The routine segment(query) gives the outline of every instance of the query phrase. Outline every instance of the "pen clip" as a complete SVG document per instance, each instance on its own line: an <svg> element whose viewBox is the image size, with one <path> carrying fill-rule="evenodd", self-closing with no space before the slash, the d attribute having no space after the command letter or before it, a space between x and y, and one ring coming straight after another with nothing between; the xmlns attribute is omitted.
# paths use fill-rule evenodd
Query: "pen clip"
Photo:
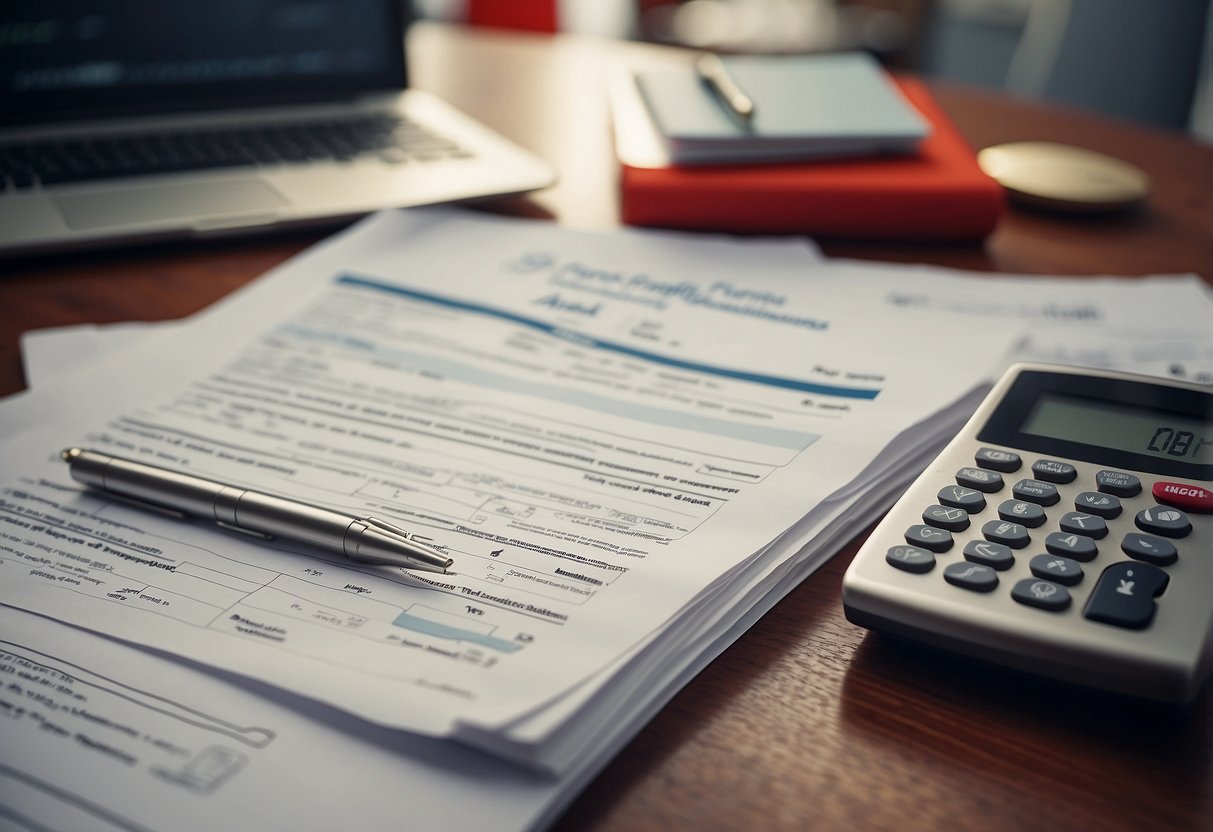
<svg viewBox="0 0 1213 832"><path fill-rule="evenodd" d="M215 520L215 524L220 527L227 530L239 533L265 541L270 541L274 539L274 535L268 533L246 528L221 520Z"/></svg>
<svg viewBox="0 0 1213 832"><path fill-rule="evenodd" d="M99 489L93 489L93 493L104 496L109 499L166 515L179 520L186 520L189 516L184 512L174 508L107 490Z"/></svg>

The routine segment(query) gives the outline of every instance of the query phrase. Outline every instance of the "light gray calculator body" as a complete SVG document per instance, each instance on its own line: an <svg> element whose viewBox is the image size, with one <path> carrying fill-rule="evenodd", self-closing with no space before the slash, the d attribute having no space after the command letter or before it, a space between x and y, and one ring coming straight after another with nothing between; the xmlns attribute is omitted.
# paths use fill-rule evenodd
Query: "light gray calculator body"
<svg viewBox="0 0 1213 832"><path fill-rule="evenodd" d="M853 623L995 664L1067 682L1165 702L1186 702L1195 696L1213 661L1213 387L1142 376L1056 366L1021 364L1010 368L961 432L914 483L867 540L846 573L843 585L844 610Z"/></svg>

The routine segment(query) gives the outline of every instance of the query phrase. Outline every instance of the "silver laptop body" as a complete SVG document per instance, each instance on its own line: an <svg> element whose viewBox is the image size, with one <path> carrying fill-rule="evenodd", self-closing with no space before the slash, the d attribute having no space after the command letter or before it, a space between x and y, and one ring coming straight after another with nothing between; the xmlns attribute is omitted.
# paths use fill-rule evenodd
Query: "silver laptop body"
<svg viewBox="0 0 1213 832"><path fill-rule="evenodd" d="M555 180L550 166L435 97L407 87L400 0L175 0L171 3L59 2L58 13L42 12L43 3L8 0L0 15L0 255L38 253L109 244L234 233L274 227L337 223L382 208L479 199L543 188Z"/></svg>

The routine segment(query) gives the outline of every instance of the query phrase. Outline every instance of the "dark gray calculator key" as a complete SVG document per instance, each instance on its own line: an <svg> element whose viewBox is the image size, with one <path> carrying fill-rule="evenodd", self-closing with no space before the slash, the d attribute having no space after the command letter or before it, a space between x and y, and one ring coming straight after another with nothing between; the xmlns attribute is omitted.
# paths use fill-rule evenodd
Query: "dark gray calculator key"
<svg viewBox="0 0 1213 832"><path fill-rule="evenodd" d="M1012 493L1016 499L1029 501L1044 506L1052 506L1059 502L1060 498L1057 487L1050 483L1032 479L1025 479L1020 481L1013 486Z"/></svg>
<svg viewBox="0 0 1213 832"><path fill-rule="evenodd" d="M991 567L964 561L960 561L947 566L944 571L944 578L951 584L967 589L980 592L988 592L994 589L998 584L998 577L996 571Z"/></svg>
<svg viewBox="0 0 1213 832"><path fill-rule="evenodd" d="M972 540L965 545L963 552L965 559L971 562L986 565L1000 571L1010 568L1014 563L1014 557L1010 548L1002 544L980 540Z"/></svg>
<svg viewBox="0 0 1213 832"><path fill-rule="evenodd" d="M955 532L963 531L970 526L969 514L963 509L940 505L931 505L922 514L923 521L929 525Z"/></svg>
<svg viewBox="0 0 1213 832"><path fill-rule="evenodd" d="M1022 463L1019 455L1013 452L986 447L981 447L975 455L975 462L981 468L1004 472L1013 472L1019 469Z"/></svg>
<svg viewBox="0 0 1213 832"><path fill-rule="evenodd" d="M931 571L936 563L935 556L932 552L915 546L903 545L891 547L886 554L886 561L896 568L913 573L925 573Z"/></svg>
<svg viewBox="0 0 1213 832"><path fill-rule="evenodd" d="M1097 492L1086 491L1079 494L1075 499L1075 508L1079 511L1095 514L1106 519L1111 519L1120 515L1122 508L1119 498L1113 495Z"/></svg>
<svg viewBox="0 0 1213 832"><path fill-rule="evenodd" d="M1070 464L1054 460L1041 459L1034 463L1031 470L1036 479L1053 483L1068 483L1073 481L1077 475L1076 467Z"/></svg>
<svg viewBox="0 0 1213 832"><path fill-rule="evenodd" d="M937 495L937 499L943 505L961 508L970 513L976 513L985 509L986 502L984 495L979 491L959 485L950 485L940 489Z"/></svg>
<svg viewBox="0 0 1213 832"><path fill-rule="evenodd" d="M1069 512L1061 516L1058 524L1062 532L1082 535L1096 539L1101 539L1107 535L1108 527L1104 519L1095 515L1083 512Z"/></svg>
<svg viewBox="0 0 1213 832"><path fill-rule="evenodd" d="M1021 500L1006 500L998 505L998 516L1004 520L1020 523L1030 528L1035 528L1044 524L1046 516L1042 507L1034 503Z"/></svg>
<svg viewBox="0 0 1213 832"><path fill-rule="evenodd" d="M956 481L960 485L972 488L985 493L991 493L999 491L1003 486L1003 478L999 473L978 468L967 467L959 469L956 475Z"/></svg>
<svg viewBox="0 0 1213 832"><path fill-rule="evenodd" d="M1126 554L1135 559L1158 566L1165 566L1173 564L1178 560L1177 548L1168 540L1158 537L1136 533L1125 534L1121 548Z"/></svg>
<svg viewBox="0 0 1213 832"><path fill-rule="evenodd" d="M1014 600L1022 604L1049 611L1062 611L1069 607L1071 600L1070 592L1063 586L1052 581L1036 578L1025 578L1016 583L1012 590L1011 595Z"/></svg>
<svg viewBox="0 0 1213 832"><path fill-rule="evenodd" d="M1084 573L1080 564L1076 561L1065 557L1048 554L1034 556L1029 563L1029 567L1033 575L1068 586L1076 585L1082 580Z"/></svg>
<svg viewBox="0 0 1213 832"><path fill-rule="evenodd" d="M1014 549L1025 548L1030 541L1030 536L1025 526L1019 523L996 520L991 520L984 524L981 530L984 537L989 541L1006 545Z"/></svg>
<svg viewBox="0 0 1213 832"><path fill-rule="evenodd" d="M1135 475L1107 469L1099 471L1096 475L1096 483L1099 491L1115 495L1119 497L1132 497L1138 495L1142 489L1140 479Z"/></svg>
<svg viewBox="0 0 1213 832"><path fill-rule="evenodd" d="M924 548L937 553L941 553L950 549L954 543L950 532L927 525L915 525L906 530L905 537L907 543Z"/></svg>
<svg viewBox="0 0 1213 832"><path fill-rule="evenodd" d="M1060 532L1052 532L1045 538L1045 547L1048 552L1057 555L1061 555L1075 560L1084 562L1092 560L1098 552L1097 545L1093 539L1084 535Z"/></svg>
<svg viewBox="0 0 1213 832"><path fill-rule="evenodd" d="M1152 621L1156 608L1155 598L1162 593L1170 579L1166 572L1149 564L1127 561L1113 564L1105 569L1089 599L1083 614L1089 619L1130 629L1144 629Z"/></svg>
<svg viewBox="0 0 1213 832"><path fill-rule="evenodd" d="M1186 514L1178 509L1162 506L1154 506L1138 512L1135 518L1135 525L1143 531L1148 532L1170 538L1181 538L1186 536L1192 531L1192 525Z"/></svg>

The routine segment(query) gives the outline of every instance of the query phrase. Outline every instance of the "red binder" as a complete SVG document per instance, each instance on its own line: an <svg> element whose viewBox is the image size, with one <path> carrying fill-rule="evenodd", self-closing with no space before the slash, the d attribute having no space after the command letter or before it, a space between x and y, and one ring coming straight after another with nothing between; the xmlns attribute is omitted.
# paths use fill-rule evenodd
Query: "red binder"
<svg viewBox="0 0 1213 832"><path fill-rule="evenodd" d="M645 168L622 165L621 196L622 220L629 224L672 228L750 233L796 233L820 237L943 241L980 239L993 230L1005 207L1003 189L979 169L975 154L920 81L910 78L896 79L903 92L934 128L916 155L764 165Z"/></svg>

